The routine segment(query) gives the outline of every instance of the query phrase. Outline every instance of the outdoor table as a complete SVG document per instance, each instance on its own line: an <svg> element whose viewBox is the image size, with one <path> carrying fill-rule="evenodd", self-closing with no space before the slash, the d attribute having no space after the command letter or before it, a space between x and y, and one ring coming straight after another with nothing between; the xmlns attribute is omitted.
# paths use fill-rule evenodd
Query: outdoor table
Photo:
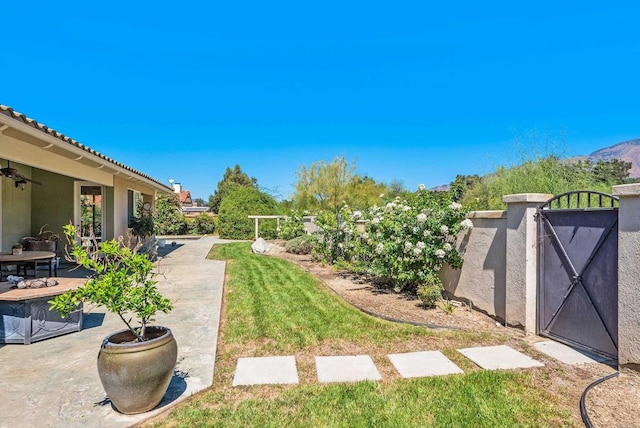
<svg viewBox="0 0 640 428"><path fill-rule="evenodd" d="M41 340L81 330L83 321L83 308L81 303L78 309L64 318L56 311L50 310L48 301L55 296L79 287L85 283L87 279L77 278L57 278L59 284L52 287L16 289L11 282L0 282L0 344L14 343L19 344L29 344Z"/></svg>
<svg viewBox="0 0 640 428"><path fill-rule="evenodd" d="M3 264L11 265L15 265L27 263L33 263L34 267L34 276L37 276L37 270L38 264L44 262L48 263L49 269L49 276L52 277L52 268L57 276L57 264L55 263L56 253L47 251L24 251L20 254L14 254L7 252L0 253L0 271ZM25 276L26 274L26 267L25 269Z"/></svg>

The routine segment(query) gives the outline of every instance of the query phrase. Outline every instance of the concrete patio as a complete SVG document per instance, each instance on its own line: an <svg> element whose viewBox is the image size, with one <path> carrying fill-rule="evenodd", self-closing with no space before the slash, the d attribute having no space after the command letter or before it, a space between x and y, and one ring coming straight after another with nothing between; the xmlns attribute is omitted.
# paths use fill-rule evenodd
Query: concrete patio
<svg viewBox="0 0 640 428"><path fill-rule="evenodd" d="M85 323L82 331L27 345L0 345L0 427L126 427L155 415L212 383L224 279L225 262L205 259L209 249L219 240L209 237L198 239L167 239L167 247L159 252L164 255L159 263L159 289L174 303L174 310L168 314L158 314L155 324L170 327L178 343L178 364L168 392L159 406L152 411L141 415L125 416L113 409L100 383L96 367L96 359L102 340L110 333L122 329L123 325L118 317L100 308L85 308Z"/></svg>

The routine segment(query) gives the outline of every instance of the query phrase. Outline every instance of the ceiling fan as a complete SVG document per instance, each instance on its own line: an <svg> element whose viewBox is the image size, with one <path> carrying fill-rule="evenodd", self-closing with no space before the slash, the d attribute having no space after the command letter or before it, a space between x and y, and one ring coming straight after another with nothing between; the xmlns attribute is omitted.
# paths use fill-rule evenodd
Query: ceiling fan
<svg viewBox="0 0 640 428"><path fill-rule="evenodd" d="M39 185L42 185L42 183L25 177L19 174L15 168L11 168L10 161L7 161L7 167L3 168L0 168L0 173L5 177L13 179L16 187L21 187L23 191L28 181L29 182Z"/></svg>

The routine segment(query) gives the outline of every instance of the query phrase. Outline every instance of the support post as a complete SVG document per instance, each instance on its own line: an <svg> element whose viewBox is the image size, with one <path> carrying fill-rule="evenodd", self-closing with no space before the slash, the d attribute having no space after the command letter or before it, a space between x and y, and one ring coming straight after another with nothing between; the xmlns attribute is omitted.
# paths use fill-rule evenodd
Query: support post
<svg viewBox="0 0 640 428"><path fill-rule="evenodd" d="M257 217L255 217L255 240L257 240L259 236L259 218Z"/></svg>
<svg viewBox="0 0 640 428"><path fill-rule="evenodd" d="M640 311L638 311L638 301L640 297L640 289L637 284L640 277L640 215L640 184L633 184L613 186L612 194L619 198L618 222L619 233L618 238L618 360L619 366L632 368L636 370L640 369Z"/></svg>
<svg viewBox="0 0 640 428"><path fill-rule="evenodd" d="M523 327L528 333L536 333L537 327L538 268L538 252L537 223L535 218L536 208L554 196L550 194L516 194L504 196L502 200L507 204L507 231L506 242L507 246L506 269L505 322L509 325Z"/></svg>

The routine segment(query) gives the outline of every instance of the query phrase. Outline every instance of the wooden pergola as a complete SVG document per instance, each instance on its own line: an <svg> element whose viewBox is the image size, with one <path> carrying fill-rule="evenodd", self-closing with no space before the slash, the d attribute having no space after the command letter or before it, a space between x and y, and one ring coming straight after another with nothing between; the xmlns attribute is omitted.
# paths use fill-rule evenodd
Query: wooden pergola
<svg viewBox="0 0 640 428"><path fill-rule="evenodd" d="M277 223L277 230L281 229L280 228L280 219L285 218L287 218L287 216L281 215L249 215L248 218L253 219L254 219L255 223L255 240L257 240L259 236L259 220L262 219L276 219Z"/></svg>

